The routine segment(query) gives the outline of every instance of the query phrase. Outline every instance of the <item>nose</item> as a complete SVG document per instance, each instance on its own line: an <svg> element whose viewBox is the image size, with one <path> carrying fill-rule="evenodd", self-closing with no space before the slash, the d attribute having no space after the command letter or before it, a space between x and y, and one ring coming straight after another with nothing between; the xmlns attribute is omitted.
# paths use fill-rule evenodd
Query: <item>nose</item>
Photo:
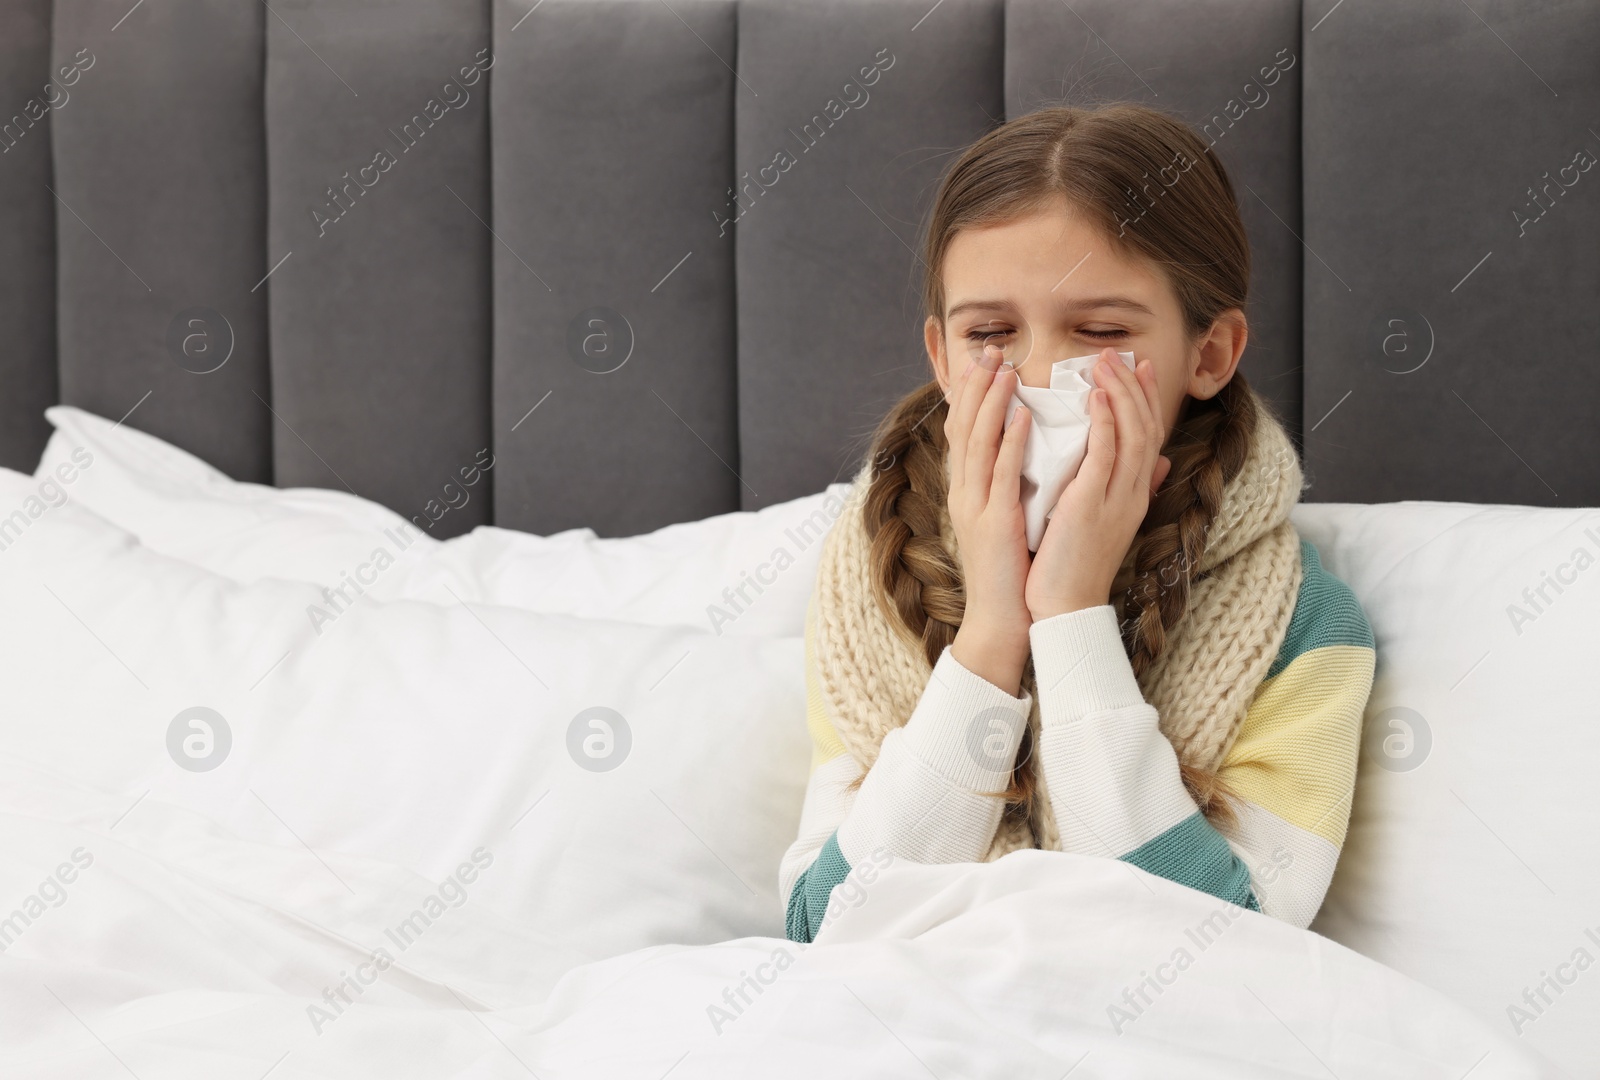
<svg viewBox="0 0 1600 1080"><path fill-rule="evenodd" d="M1018 373L1019 382L1025 386L1042 388L1050 386L1051 368L1056 362L1071 357L1086 354L1089 350L1067 335L1052 332L1034 333L1025 326L1008 345L1005 351L1005 360L1011 363Z"/></svg>

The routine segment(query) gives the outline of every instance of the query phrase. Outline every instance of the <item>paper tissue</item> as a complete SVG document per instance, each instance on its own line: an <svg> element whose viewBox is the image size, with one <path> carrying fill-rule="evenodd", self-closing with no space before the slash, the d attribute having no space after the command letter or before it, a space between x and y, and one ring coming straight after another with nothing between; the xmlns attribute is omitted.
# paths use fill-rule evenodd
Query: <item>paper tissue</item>
<svg viewBox="0 0 1600 1080"><path fill-rule="evenodd" d="M1017 404L1026 405L1032 417L1023 456L1021 504L1025 519L1029 551L1037 551L1055 504L1081 466L1086 455L1089 432L1089 395L1095 387L1091 370L1100 357L1099 353L1062 360L1052 365L1049 388L1017 385L1006 415L1005 429L1013 425ZM1131 372L1136 367L1133 351L1116 353Z"/></svg>

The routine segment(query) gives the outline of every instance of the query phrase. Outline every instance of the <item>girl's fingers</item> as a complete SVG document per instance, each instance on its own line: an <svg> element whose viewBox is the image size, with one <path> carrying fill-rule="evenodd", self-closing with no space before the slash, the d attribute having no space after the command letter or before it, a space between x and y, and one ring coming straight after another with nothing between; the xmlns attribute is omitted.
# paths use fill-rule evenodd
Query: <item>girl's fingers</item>
<svg viewBox="0 0 1600 1080"><path fill-rule="evenodd" d="M1138 414L1141 450L1137 459L1130 457L1127 464L1134 470L1133 484L1135 488L1141 482L1148 491L1151 475L1159 456L1161 440L1156 411L1152 409L1146 386L1138 372L1138 361L1133 370L1118 362L1119 374L1128 390L1128 395Z"/></svg>
<svg viewBox="0 0 1600 1080"><path fill-rule="evenodd" d="M962 483L966 471L965 460L973 420L993 377L993 368L999 362L990 358L986 349L984 358L970 365L964 374L956 391L955 399L947 411L945 433L950 455L949 467L952 485Z"/></svg>
<svg viewBox="0 0 1600 1080"><path fill-rule="evenodd" d="M1162 440L1159 405L1152 402L1152 385L1146 382L1147 377L1153 381L1153 362L1147 360L1136 362L1135 368L1127 373L1127 384L1132 398L1138 406L1145 438L1144 460L1140 463L1139 474L1148 480L1159 458ZM1140 366L1150 371L1150 376L1140 376Z"/></svg>
<svg viewBox="0 0 1600 1080"><path fill-rule="evenodd" d="M1154 361L1142 361L1143 373L1135 372L1135 383L1142 390L1148 426L1149 442L1147 453L1150 457L1149 474L1153 479L1155 469L1160 463L1165 442L1162 417L1162 408Z"/></svg>
<svg viewBox="0 0 1600 1080"><path fill-rule="evenodd" d="M1147 419L1141 412L1137 398L1142 399L1143 395L1130 386L1132 375L1119 358L1102 366L1112 368L1111 377L1097 380L1107 384L1104 389L1116 420L1117 435L1108 486L1115 491L1126 485L1130 488L1147 474L1149 464L1146 459L1150 441L1146 427Z"/></svg>
<svg viewBox="0 0 1600 1080"><path fill-rule="evenodd" d="M1097 389L1091 392L1089 403L1090 421L1089 436L1086 454L1078 474L1100 498L1104 499L1116 453L1116 424L1104 390Z"/></svg>
<svg viewBox="0 0 1600 1080"><path fill-rule="evenodd" d="M1162 408L1156 367L1153 361L1146 360L1140 362L1146 374L1136 379L1143 390L1151 418L1158 421L1156 429L1159 436L1161 427L1159 420L1162 414Z"/></svg>
<svg viewBox="0 0 1600 1080"><path fill-rule="evenodd" d="M981 404L972 427L965 459L967 481L976 490L987 490L991 482L1006 412L1009 408L1017 378L1014 371L1007 368L995 373Z"/></svg>
<svg viewBox="0 0 1600 1080"><path fill-rule="evenodd" d="M989 497L991 501L1000 500L1003 504L1007 501L1021 503L1021 474L1028 429L1031 424L1031 415L1025 406L1016 406L1013 425L1004 432L994 467Z"/></svg>
<svg viewBox="0 0 1600 1080"><path fill-rule="evenodd" d="M1141 421L1141 429L1148 431L1152 429L1156 413L1152 409L1146 387L1138 373L1139 364L1145 362L1137 361L1134 369L1130 369L1118 359L1111 365L1119 379L1128 390L1130 398L1137 410Z"/></svg>
<svg viewBox="0 0 1600 1080"><path fill-rule="evenodd" d="M978 366L972 361L952 385L947 397L947 407L944 427L948 449L951 485L959 484L964 472L964 460L966 445L965 434L958 431L961 403L969 385L972 371Z"/></svg>
<svg viewBox="0 0 1600 1080"><path fill-rule="evenodd" d="M1133 491L1141 484L1149 488L1150 474L1162 449L1162 438L1146 389L1136 370L1132 371L1119 359L1109 365L1115 375L1115 386L1109 387L1122 436L1117 441L1117 465L1111 482L1115 491L1121 483L1126 483L1126 490Z"/></svg>

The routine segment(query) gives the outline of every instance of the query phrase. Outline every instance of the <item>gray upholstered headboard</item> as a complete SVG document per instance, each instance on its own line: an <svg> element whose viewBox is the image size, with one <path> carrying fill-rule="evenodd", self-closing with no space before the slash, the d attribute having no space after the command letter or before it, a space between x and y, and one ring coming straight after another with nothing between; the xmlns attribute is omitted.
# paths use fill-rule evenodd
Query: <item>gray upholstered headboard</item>
<svg viewBox="0 0 1600 1080"><path fill-rule="evenodd" d="M845 476L888 403L924 379L914 247L940 173L955 151L998 121L1042 104L1129 98L1170 108L1205 130L1233 175L1255 250L1253 330L1242 368L1302 442L1313 500L1374 502L1410 498L1571 505L1600 503L1600 170L1600 0L494 0L54 0L9 0L0 10L0 319L0 463L31 471L49 431L40 411L60 400L160 435L247 481L348 488L413 516L486 447L496 456L491 488L439 523L449 535L486 522L543 532L585 524L608 536L791 498Z"/></svg>

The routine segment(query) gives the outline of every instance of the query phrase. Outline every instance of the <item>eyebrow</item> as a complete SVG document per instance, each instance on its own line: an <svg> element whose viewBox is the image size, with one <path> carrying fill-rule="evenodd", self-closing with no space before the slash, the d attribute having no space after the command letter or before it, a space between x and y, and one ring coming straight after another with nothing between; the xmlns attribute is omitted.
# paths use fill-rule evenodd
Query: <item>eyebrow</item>
<svg viewBox="0 0 1600 1080"><path fill-rule="evenodd" d="M1088 310L1102 308L1116 308L1153 317L1155 313L1143 304L1129 297L1111 295L1065 301L1058 305L1063 311ZM946 312L946 319L952 319L967 310L1014 310L1014 305L1006 300L969 300L955 305Z"/></svg>

